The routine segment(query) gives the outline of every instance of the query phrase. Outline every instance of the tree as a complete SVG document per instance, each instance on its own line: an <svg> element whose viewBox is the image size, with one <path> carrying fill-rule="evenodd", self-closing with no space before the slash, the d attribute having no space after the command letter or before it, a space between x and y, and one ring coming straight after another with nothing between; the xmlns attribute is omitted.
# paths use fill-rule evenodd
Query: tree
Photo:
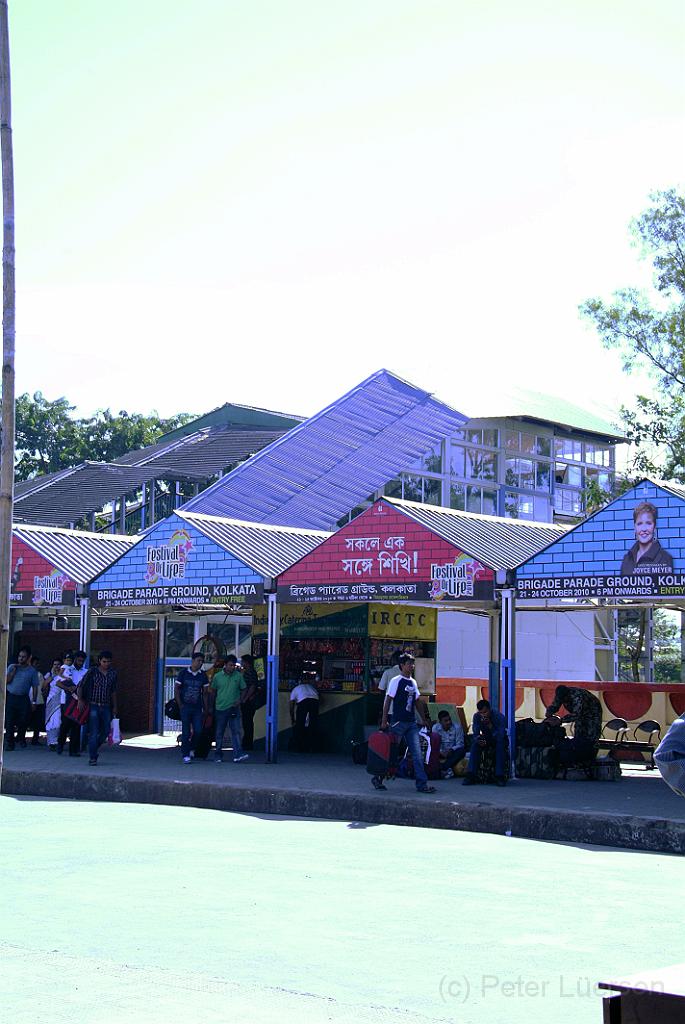
<svg viewBox="0 0 685 1024"><path fill-rule="evenodd" d="M69 416L75 407L70 405L65 397L50 401L38 390L33 396L25 394L18 397L16 405L16 451L15 472L17 479L23 480L36 475L54 472L82 461L81 453L82 449L77 422Z"/></svg>
<svg viewBox="0 0 685 1024"><path fill-rule="evenodd" d="M73 418L74 407L64 396L50 401L39 390L33 396L23 393L16 402L16 439L17 457L14 470L18 479L24 479L70 467L85 461L111 461L129 452L155 443L163 434L176 428L192 418L187 412L163 420L154 412L148 415L123 411L114 416L109 409L98 410L93 416L85 418Z"/></svg>
<svg viewBox="0 0 685 1024"><path fill-rule="evenodd" d="M598 298L589 299L580 308L581 314L593 323L606 347L619 349L626 372L645 368L656 386L654 395L637 395L635 409L622 408L627 436L637 445L632 468L635 473L659 474L669 479L685 480L685 295L685 197L672 189L651 195L652 205L631 223L631 231L644 256L651 259L654 269L654 287L651 293L628 287L617 291L609 304Z"/></svg>

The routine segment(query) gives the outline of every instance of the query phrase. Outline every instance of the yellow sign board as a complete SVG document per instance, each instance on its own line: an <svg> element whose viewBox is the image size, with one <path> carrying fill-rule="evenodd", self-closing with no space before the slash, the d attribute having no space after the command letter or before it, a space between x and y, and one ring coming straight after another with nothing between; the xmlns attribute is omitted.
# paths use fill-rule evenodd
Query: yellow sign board
<svg viewBox="0 0 685 1024"><path fill-rule="evenodd" d="M373 638L389 638L393 639L435 641L437 634L437 609L380 604L370 604L368 608L368 635Z"/></svg>

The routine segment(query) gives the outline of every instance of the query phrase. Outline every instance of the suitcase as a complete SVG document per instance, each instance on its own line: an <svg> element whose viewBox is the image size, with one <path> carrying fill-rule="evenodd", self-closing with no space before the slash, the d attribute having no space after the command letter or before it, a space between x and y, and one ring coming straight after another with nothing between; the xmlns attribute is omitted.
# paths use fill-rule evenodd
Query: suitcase
<svg viewBox="0 0 685 1024"><path fill-rule="evenodd" d="M378 731L371 734L368 740L368 747L366 769L369 774L383 778L392 777L396 774L398 761L398 737L390 731Z"/></svg>
<svg viewBox="0 0 685 1024"><path fill-rule="evenodd" d="M516 774L519 778L542 779L555 779L559 766L559 757L557 749L553 746L545 747L535 747L517 748L516 753Z"/></svg>

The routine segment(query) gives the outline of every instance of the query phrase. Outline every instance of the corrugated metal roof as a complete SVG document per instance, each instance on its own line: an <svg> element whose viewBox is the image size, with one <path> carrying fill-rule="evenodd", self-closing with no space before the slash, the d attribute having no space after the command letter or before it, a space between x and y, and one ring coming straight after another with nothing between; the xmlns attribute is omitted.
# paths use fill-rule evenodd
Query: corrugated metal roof
<svg viewBox="0 0 685 1024"><path fill-rule="evenodd" d="M666 482L655 479L648 478L651 483L669 492L675 496L685 501L685 485L670 482Z"/></svg>
<svg viewBox="0 0 685 1024"><path fill-rule="evenodd" d="M328 407L296 427L182 507L189 511L303 528L330 529L348 511L466 422L463 415L385 370L380 370Z"/></svg>
<svg viewBox="0 0 685 1024"><path fill-rule="evenodd" d="M55 479L42 486L37 486L15 494L14 506L16 517L26 521L50 525L67 526L71 523L78 523L93 512L99 512L107 502L136 489L157 475L155 471L144 467L139 468L97 463L85 463L64 474L57 474Z"/></svg>
<svg viewBox="0 0 685 1024"><path fill-rule="evenodd" d="M387 497L383 500L485 565L493 569L514 569L548 545L568 532L568 527L546 523L476 514Z"/></svg>
<svg viewBox="0 0 685 1024"><path fill-rule="evenodd" d="M87 583L132 547L140 538L136 536L125 536L110 534L98 534L49 526L13 524L13 536L24 542L76 582L82 584Z"/></svg>
<svg viewBox="0 0 685 1024"><path fill-rule="evenodd" d="M259 524L232 519L182 511L173 513L195 528L219 546L265 577L276 577L330 536L328 532Z"/></svg>
<svg viewBox="0 0 685 1024"><path fill-rule="evenodd" d="M472 391L463 397L462 407L468 410L469 417L478 420L495 418L500 419L510 418L536 421L617 441L625 441L625 435L612 420L612 412L608 409L589 410L556 396L520 388L511 387L506 389L490 389L474 395ZM459 385L457 381L455 388L459 397Z"/></svg>
<svg viewBox="0 0 685 1024"><path fill-rule="evenodd" d="M220 427L203 429L183 438L167 441L128 453L111 463L87 462L75 467L20 482L15 487L14 511L16 520L62 526L80 522L94 512L100 512L105 505L153 480L188 480L200 483L249 457L284 434L283 430L257 430Z"/></svg>
<svg viewBox="0 0 685 1024"><path fill-rule="evenodd" d="M167 441L127 454L115 460L116 465L145 466L155 468L159 477L175 479L179 477L205 480L248 458L283 435L286 430L253 430L220 426L204 428L182 437Z"/></svg>

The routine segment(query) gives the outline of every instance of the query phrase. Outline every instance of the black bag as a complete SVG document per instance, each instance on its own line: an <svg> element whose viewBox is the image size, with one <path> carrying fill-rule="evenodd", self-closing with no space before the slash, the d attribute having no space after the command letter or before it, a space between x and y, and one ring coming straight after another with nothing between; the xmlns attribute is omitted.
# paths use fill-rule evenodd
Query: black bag
<svg viewBox="0 0 685 1024"><path fill-rule="evenodd" d="M353 741L352 746L352 759L354 764L359 765L365 765L367 761L368 748L368 744L366 741L362 742L357 742Z"/></svg>
<svg viewBox="0 0 685 1024"><path fill-rule="evenodd" d="M516 748L550 747L558 745L565 739L565 731L561 725L553 725L544 722L536 723L531 717L516 722Z"/></svg>
<svg viewBox="0 0 685 1024"><path fill-rule="evenodd" d="M174 697L165 704L164 712L167 719L174 721L181 721L181 716L180 709L176 699Z"/></svg>
<svg viewBox="0 0 685 1024"><path fill-rule="evenodd" d="M597 745L590 740L583 737L575 737L571 739L566 739L557 746L559 754L560 767L570 767L577 764L583 765L592 763L596 755Z"/></svg>
<svg viewBox="0 0 685 1024"><path fill-rule="evenodd" d="M610 756L609 757L597 758L592 766L591 771L593 780L600 781L619 781L622 775L620 763Z"/></svg>
<svg viewBox="0 0 685 1024"><path fill-rule="evenodd" d="M194 737L193 743L193 747L196 759L205 760L208 756L211 749L214 736L213 724L206 724L198 736Z"/></svg>
<svg viewBox="0 0 685 1024"><path fill-rule="evenodd" d="M516 775L521 778L554 780L559 767L559 755L556 747L552 746L546 747L533 746L535 747L518 747L516 751Z"/></svg>

